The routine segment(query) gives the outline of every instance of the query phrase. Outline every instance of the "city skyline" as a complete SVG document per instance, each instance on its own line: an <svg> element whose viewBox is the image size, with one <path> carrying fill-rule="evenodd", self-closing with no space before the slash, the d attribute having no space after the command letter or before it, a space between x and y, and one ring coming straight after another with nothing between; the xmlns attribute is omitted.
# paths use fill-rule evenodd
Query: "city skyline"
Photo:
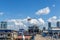
<svg viewBox="0 0 60 40"><path fill-rule="evenodd" d="M36 24L36 25L42 26L43 25L43 26L46 26L47 25L46 22L52 22L52 23L56 23L56 21L58 21L58 20L60 21L60 11L59 10L60 10L60 5L59 4L60 4L60 0L0 0L0 21L6 21L7 20L8 22L14 22L12 24L17 26L23 26L26 27L28 25L28 23L30 23L30 24ZM27 21L28 18L33 19L29 22ZM8 26L12 26L12 25L8 25ZM39 24L39 23L41 23ZM11 23L10 24L11 24ZM55 25L55 24L54 25ZM9 28L9 27L8 28ZM15 28L14 29L15 29Z"/></svg>

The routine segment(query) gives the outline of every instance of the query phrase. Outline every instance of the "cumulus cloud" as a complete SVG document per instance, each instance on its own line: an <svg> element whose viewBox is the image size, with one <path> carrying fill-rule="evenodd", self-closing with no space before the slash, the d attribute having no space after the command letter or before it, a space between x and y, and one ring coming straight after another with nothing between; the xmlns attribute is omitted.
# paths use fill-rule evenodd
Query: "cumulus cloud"
<svg viewBox="0 0 60 40"><path fill-rule="evenodd" d="M32 20L28 22L30 22L30 24L34 25L38 25L38 23L39 23L37 19L30 19Z"/></svg>
<svg viewBox="0 0 60 40"><path fill-rule="evenodd" d="M45 14L49 14L50 12L50 8L48 7L44 7L46 8L41 9L36 12L37 15Z"/></svg>
<svg viewBox="0 0 60 40"><path fill-rule="evenodd" d="M54 16L50 18L49 17L48 22L57 22L57 18L58 17Z"/></svg>
<svg viewBox="0 0 60 40"><path fill-rule="evenodd" d="M57 21L60 21L60 15L59 18L58 17Z"/></svg>
<svg viewBox="0 0 60 40"><path fill-rule="evenodd" d="M38 24L38 20L36 19L30 18L32 17L28 17L22 20L22 21L24 24L29 26L30 25L37 25Z"/></svg>
<svg viewBox="0 0 60 40"><path fill-rule="evenodd" d="M29 17L28 17L24 19L14 19L6 20L13 25L12 22L13 22L15 26L13 27L16 29L22 28L26 30L27 28L28 30L28 26L36 25L39 26L44 24L44 20L42 18L36 19ZM12 28L12 27L11 26L11 28Z"/></svg>
<svg viewBox="0 0 60 40"><path fill-rule="evenodd" d="M14 27L15 29L19 29L23 28L24 29L28 27L23 23L21 19L12 19L10 20L6 20L10 23L12 23L13 22L15 26Z"/></svg>
<svg viewBox="0 0 60 40"><path fill-rule="evenodd" d="M19 19L20 20L14 19L10 19L12 20L8 20L8 22L14 22L16 26L17 25L23 25L22 21Z"/></svg>
<svg viewBox="0 0 60 40"><path fill-rule="evenodd" d="M37 25L38 27L42 29L44 26L47 27L48 27L48 23L49 22L52 22L52 27L55 27L56 25L57 19L58 21L57 16L53 16L46 21L49 21L47 22L46 22L41 18L35 19L28 16L27 18L21 19L11 19L6 21L10 22L13 22L13 24L11 23L11 26L10 24L8 28L14 29L18 30L22 28L26 30L28 29L28 26ZM60 22L60 19L59 20Z"/></svg>
<svg viewBox="0 0 60 40"><path fill-rule="evenodd" d="M36 19L29 17L28 16L25 20L25 24L27 21L27 25L29 22L29 24L34 25L41 25L45 23L43 19L42 18Z"/></svg>
<svg viewBox="0 0 60 40"><path fill-rule="evenodd" d="M45 24L44 20L41 18L37 19L39 20L40 24Z"/></svg>
<svg viewBox="0 0 60 40"><path fill-rule="evenodd" d="M59 21L60 21L60 19L56 20Z"/></svg>

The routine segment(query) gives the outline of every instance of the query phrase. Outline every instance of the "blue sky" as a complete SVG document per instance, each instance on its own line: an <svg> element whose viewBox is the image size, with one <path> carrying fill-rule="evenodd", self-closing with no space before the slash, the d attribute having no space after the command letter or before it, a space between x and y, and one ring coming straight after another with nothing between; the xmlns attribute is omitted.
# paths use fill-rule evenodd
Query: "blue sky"
<svg viewBox="0 0 60 40"><path fill-rule="evenodd" d="M6 19L10 19L15 18L13 19L18 18L27 18L25 17L29 16L33 18L37 18L42 17L43 19L47 19L53 16L60 16L59 13L60 15L60 7L59 3L60 5L60 0L0 0L0 11L4 13L1 17L0 15L0 19L2 20ZM43 8L46 8L44 7L49 7L50 9L50 13L46 15L39 15L39 16L35 14L37 11ZM55 7L52 6L55 5Z"/></svg>
<svg viewBox="0 0 60 40"><path fill-rule="evenodd" d="M28 16L35 19L38 19L40 20L41 23L42 19L44 20L43 22L44 24L44 21L47 21L49 19L50 22L52 18L54 22L56 20L54 19L59 19L60 13L60 0L0 0L0 21L5 20L14 19L24 19L28 17ZM41 12L42 10L42 14ZM44 11L43 12L43 10L44 10ZM38 12L39 12L39 13L38 14ZM37 13L37 14L36 15L36 13ZM40 18L41 19L39 19L39 18ZM14 21L15 21L16 20L14 20Z"/></svg>

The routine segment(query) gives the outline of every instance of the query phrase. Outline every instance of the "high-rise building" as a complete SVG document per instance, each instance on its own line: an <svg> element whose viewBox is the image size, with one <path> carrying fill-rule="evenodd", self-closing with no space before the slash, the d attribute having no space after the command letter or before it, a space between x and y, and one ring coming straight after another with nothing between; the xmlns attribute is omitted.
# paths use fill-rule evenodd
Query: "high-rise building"
<svg viewBox="0 0 60 40"><path fill-rule="evenodd" d="M48 22L48 29L51 29L51 22Z"/></svg>
<svg viewBox="0 0 60 40"><path fill-rule="evenodd" d="M48 22L48 27L51 27L51 22Z"/></svg>
<svg viewBox="0 0 60 40"><path fill-rule="evenodd" d="M32 25L34 26L30 26L28 29L28 31L30 34L34 34L39 33L39 27L35 25Z"/></svg>
<svg viewBox="0 0 60 40"><path fill-rule="evenodd" d="M46 30L46 27L43 27L43 30Z"/></svg>
<svg viewBox="0 0 60 40"><path fill-rule="evenodd" d="M7 22L3 21L1 22L0 23L0 29L6 29L7 27Z"/></svg>
<svg viewBox="0 0 60 40"><path fill-rule="evenodd" d="M60 22L58 20L57 25L57 27L60 27Z"/></svg>

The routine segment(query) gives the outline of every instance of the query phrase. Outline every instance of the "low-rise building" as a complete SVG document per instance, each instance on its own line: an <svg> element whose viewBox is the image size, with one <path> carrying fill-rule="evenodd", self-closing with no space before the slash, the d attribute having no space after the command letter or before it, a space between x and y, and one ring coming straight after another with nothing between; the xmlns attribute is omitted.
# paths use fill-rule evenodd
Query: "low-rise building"
<svg viewBox="0 0 60 40"><path fill-rule="evenodd" d="M15 39L17 36L17 31L5 29L0 29L0 40L15 40Z"/></svg>
<svg viewBox="0 0 60 40"><path fill-rule="evenodd" d="M38 26L34 25L32 27L31 25L28 29L29 34L35 34L39 33L39 29Z"/></svg>
<svg viewBox="0 0 60 40"><path fill-rule="evenodd" d="M27 35L26 36L23 32L19 32L19 33L18 37L14 40L31 40L31 37L33 36Z"/></svg>

